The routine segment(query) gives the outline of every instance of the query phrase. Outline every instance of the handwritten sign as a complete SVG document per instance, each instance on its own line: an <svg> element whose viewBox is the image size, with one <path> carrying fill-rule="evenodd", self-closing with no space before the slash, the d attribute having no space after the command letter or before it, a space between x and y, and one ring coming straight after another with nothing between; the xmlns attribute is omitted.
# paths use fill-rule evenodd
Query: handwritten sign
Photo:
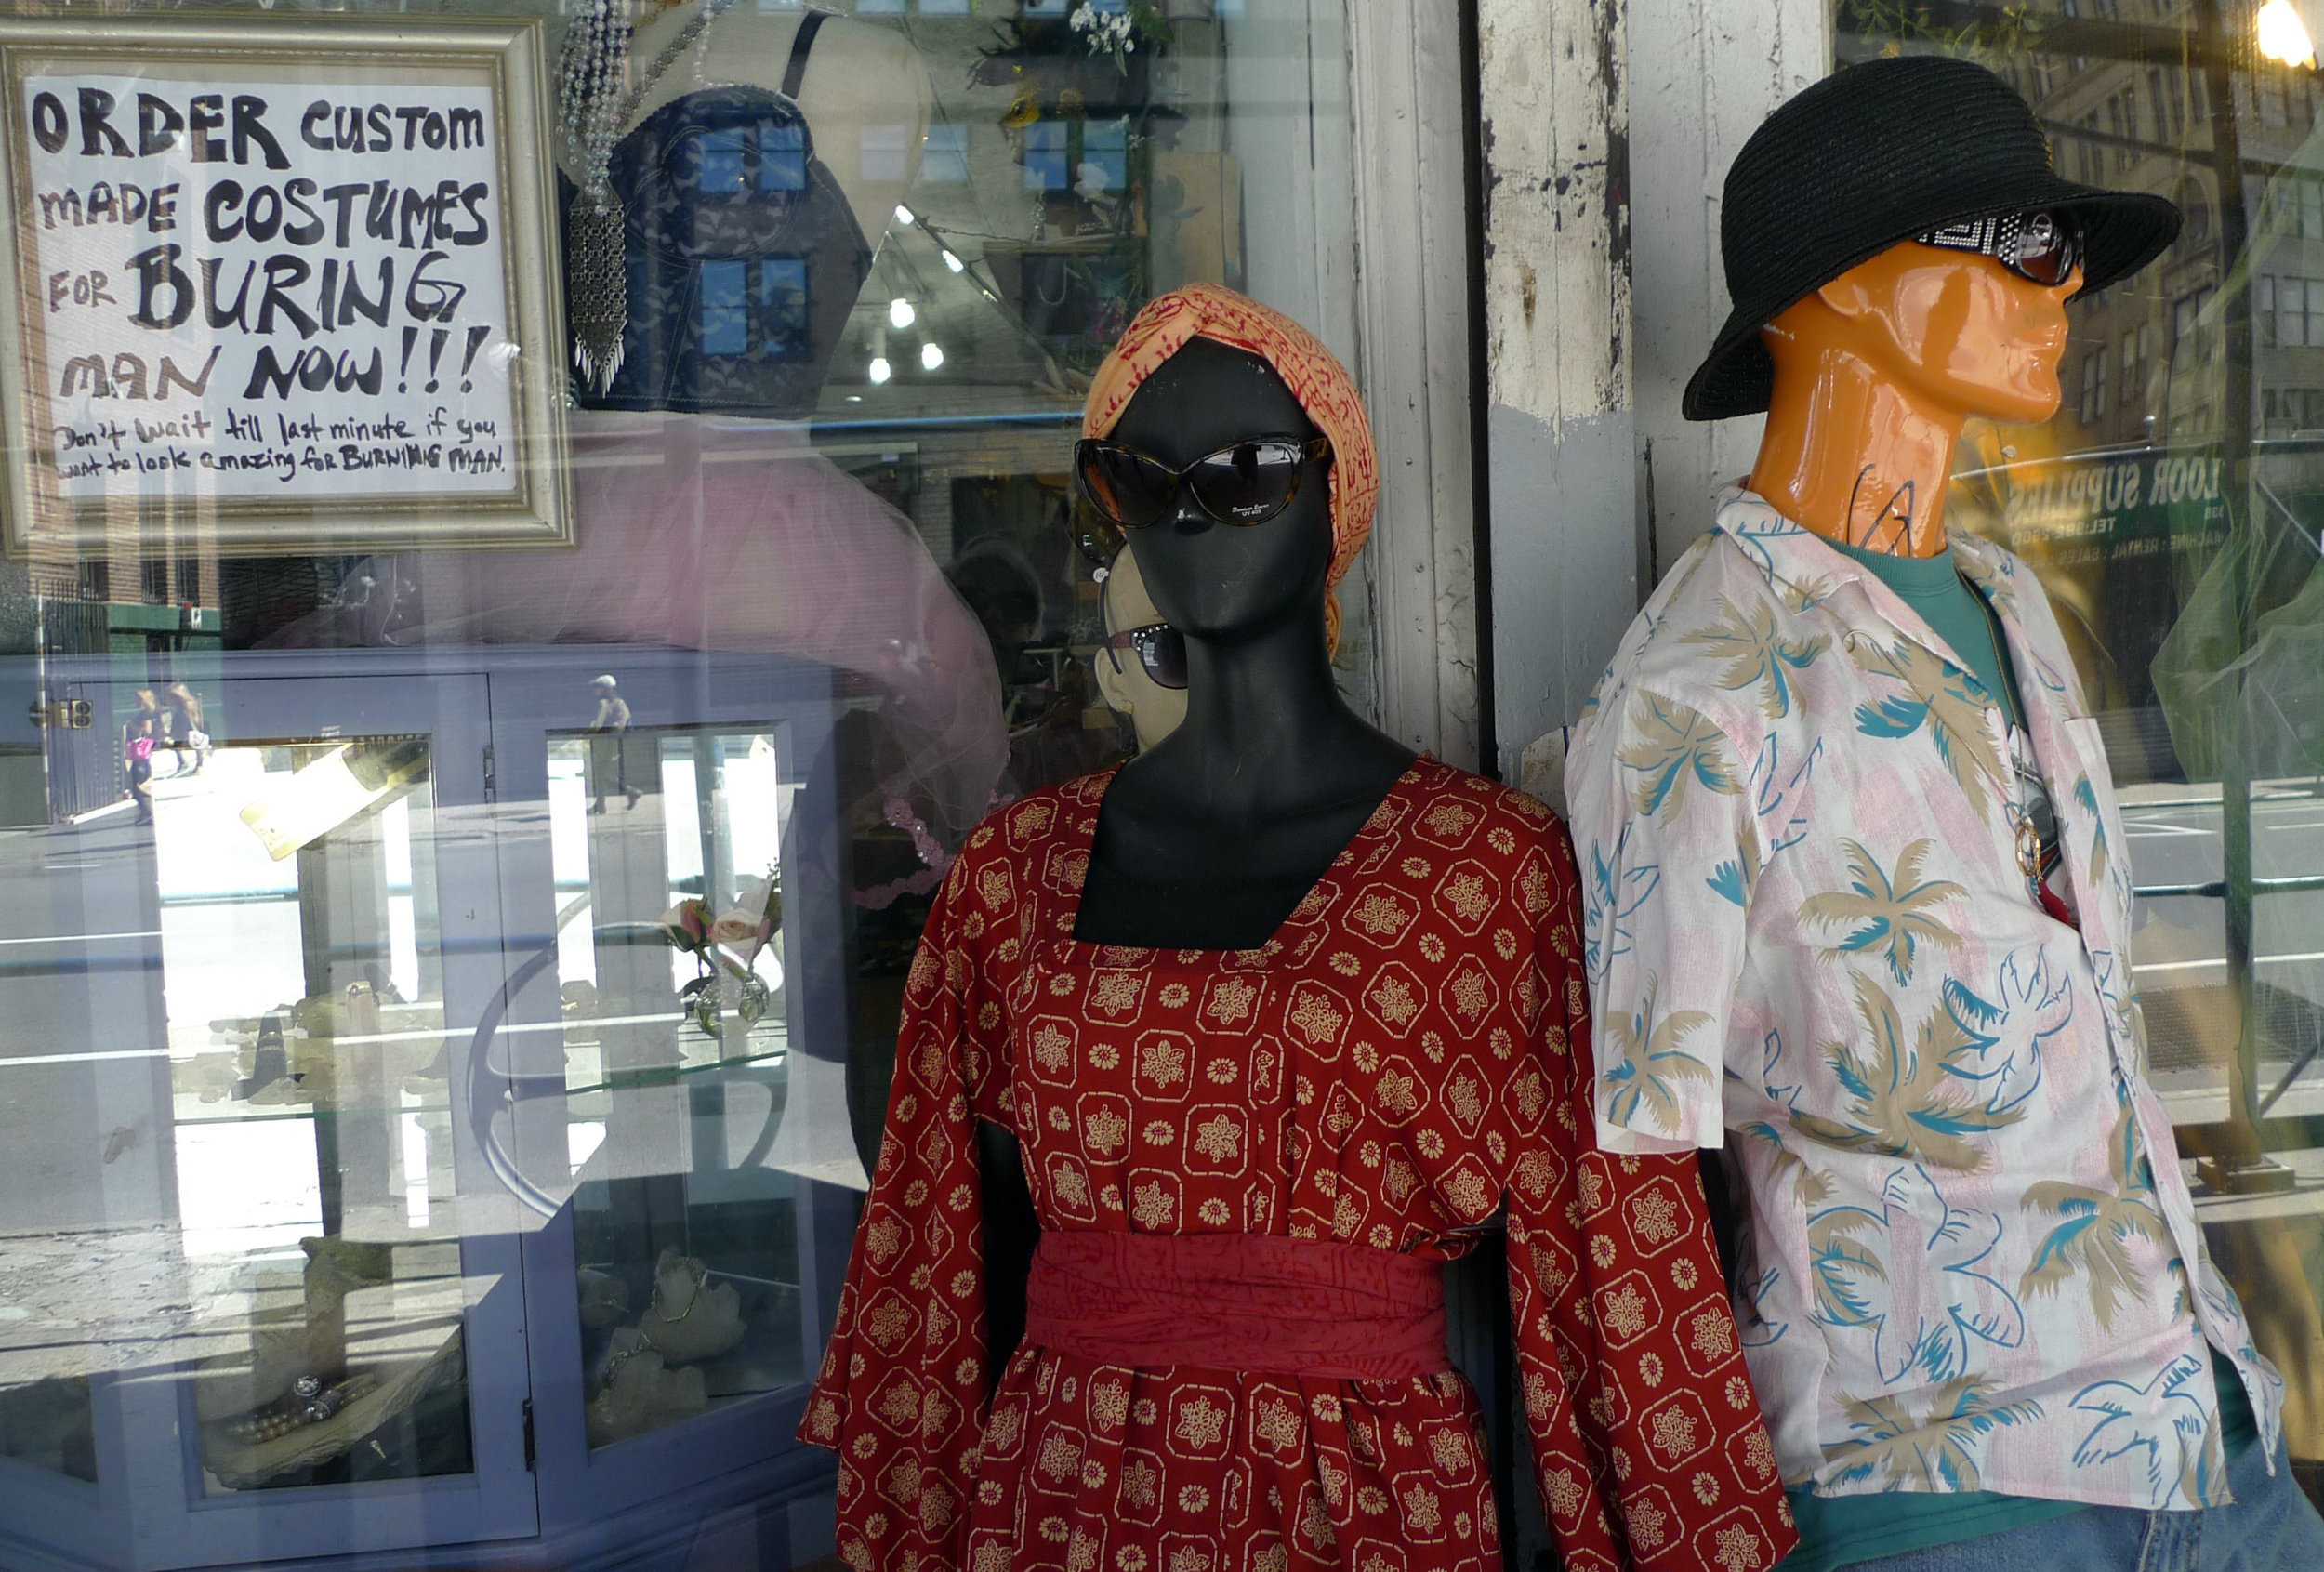
<svg viewBox="0 0 2324 1572"><path fill-rule="evenodd" d="M188 91L126 76L33 76L22 99L39 325L53 461L64 495L80 499L168 488L236 495L507 491L512 485L503 212L493 101L484 86L422 88L383 98L376 85L220 82Z"/></svg>
<svg viewBox="0 0 2324 1572"><path fill-rule="evenodd" d="M288 545L294 535L369 545L402 536L464 544L565 538L552 435L557 425L548 218L537 24L444 24L442 35L347 19L309 29L139 21L114 23L123 47L39 50L16 41L28 23L0 25L7 68L15 340L8 403L24 433L10 492L20 510L72 519L79 537L123 506L201 518L225 548ZM12 519L12 546L37 532Z"/></svg>

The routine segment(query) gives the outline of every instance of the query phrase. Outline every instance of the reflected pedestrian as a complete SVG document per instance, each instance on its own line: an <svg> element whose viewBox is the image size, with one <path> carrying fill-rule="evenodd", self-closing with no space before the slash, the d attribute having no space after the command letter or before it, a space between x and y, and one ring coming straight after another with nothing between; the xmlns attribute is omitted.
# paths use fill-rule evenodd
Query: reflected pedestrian
<svg viewBox="0 0 2324 1572"><path fill-rule="evenodd" d="M137 807L137 822L143 825L154 822L151 786L152 753L165 734L165 720L153 691L148 687L136 690L137 708L123 727L123 745L129 783L129 793Z"/></svg>
<svg viewBox="0 0 2324 1572"><path fill-rule="evenodd" d="M199 773L205 763L211 747L211 739L204 728L204 706L199 696L183 681L170 683L165 694L169 728L168 745L175 755L178 773ZM189 747L193 753L193 770L187 772L185 763Z"/></svg>
<svg viewBox="0 0 2324 1572"><path fill-rule="evenodd" d="M591 814L604 813L608 777L624 795L628 807L634 808L642 793L627 783L626 737L631 720L629 707L618 693L615 677L606 673L594 679L591 686L598 704L595 715L588 729L591 736L590 775L594 792Z"/></svg>

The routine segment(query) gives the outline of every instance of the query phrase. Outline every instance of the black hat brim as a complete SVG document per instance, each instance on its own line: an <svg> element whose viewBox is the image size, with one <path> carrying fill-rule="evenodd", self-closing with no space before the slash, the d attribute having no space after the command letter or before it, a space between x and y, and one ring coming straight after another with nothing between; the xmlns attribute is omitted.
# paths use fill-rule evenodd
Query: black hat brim
<svg viewBox="0 0 2324 1572"><path fill-rule="evenodd" d="M1994 199L1964 210L1932 214L1901 232L1872 238L1853 255L1831 259L1822 278L1775 288L1762 297L1736 302L1708 356L1688 382L1682 406L1685 418L1703 421L1735 417L1766 411L1772 396L1775 368L1760 333L1768 323L1831 280L1912 236L1972 219L2035 210L2067 212L2080 219L2084 240L2083 282L2075 297L2104 288L2147 265L2176 239L2182 218L2177 206L2160 195L2094 188L2049 175L2014 183L2015 190L1989 193Z"/></svg>

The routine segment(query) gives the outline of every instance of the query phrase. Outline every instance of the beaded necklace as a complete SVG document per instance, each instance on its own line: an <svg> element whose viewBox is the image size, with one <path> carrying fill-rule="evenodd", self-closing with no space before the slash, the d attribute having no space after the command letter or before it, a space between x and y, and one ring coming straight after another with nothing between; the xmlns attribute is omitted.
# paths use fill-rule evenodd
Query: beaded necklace
<svg viewBox="0 0 2324 1572"><path fill-rule="evenodd" d="M619 134L649 90L686 49L694 44L734 0L706 0L652 62L635 86L623 92L635 25L635 0L594 0L572 26L560 64L560 122L568 159L581 177L566 219L567 304L575 367L595 391L602 393L621 367L628 312L625 249L626 212L610 181L611 157Z"/></svg>

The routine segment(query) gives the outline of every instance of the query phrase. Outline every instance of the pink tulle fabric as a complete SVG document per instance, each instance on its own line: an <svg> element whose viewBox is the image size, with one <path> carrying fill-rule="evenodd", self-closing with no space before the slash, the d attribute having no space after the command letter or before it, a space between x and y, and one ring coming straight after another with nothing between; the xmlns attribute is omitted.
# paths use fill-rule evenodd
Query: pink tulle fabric
<svg viewBox="0 0 2324 1572"><path fill-rule="evenodd" d="M279 647L371 641L411 645L580 641L659 644L708 651L765 652L814 661L877 685L883 738L875 819L905 803L945 847L955 847L990 805L1008 757L999 679L988 641L907 520L813 450L802 428L686 415L577 413L571 417L570 457L577 543L573 548L417 552L375 562L374 575L400 603L365 619L332 608L298 621L267 641Z"/></svg>

